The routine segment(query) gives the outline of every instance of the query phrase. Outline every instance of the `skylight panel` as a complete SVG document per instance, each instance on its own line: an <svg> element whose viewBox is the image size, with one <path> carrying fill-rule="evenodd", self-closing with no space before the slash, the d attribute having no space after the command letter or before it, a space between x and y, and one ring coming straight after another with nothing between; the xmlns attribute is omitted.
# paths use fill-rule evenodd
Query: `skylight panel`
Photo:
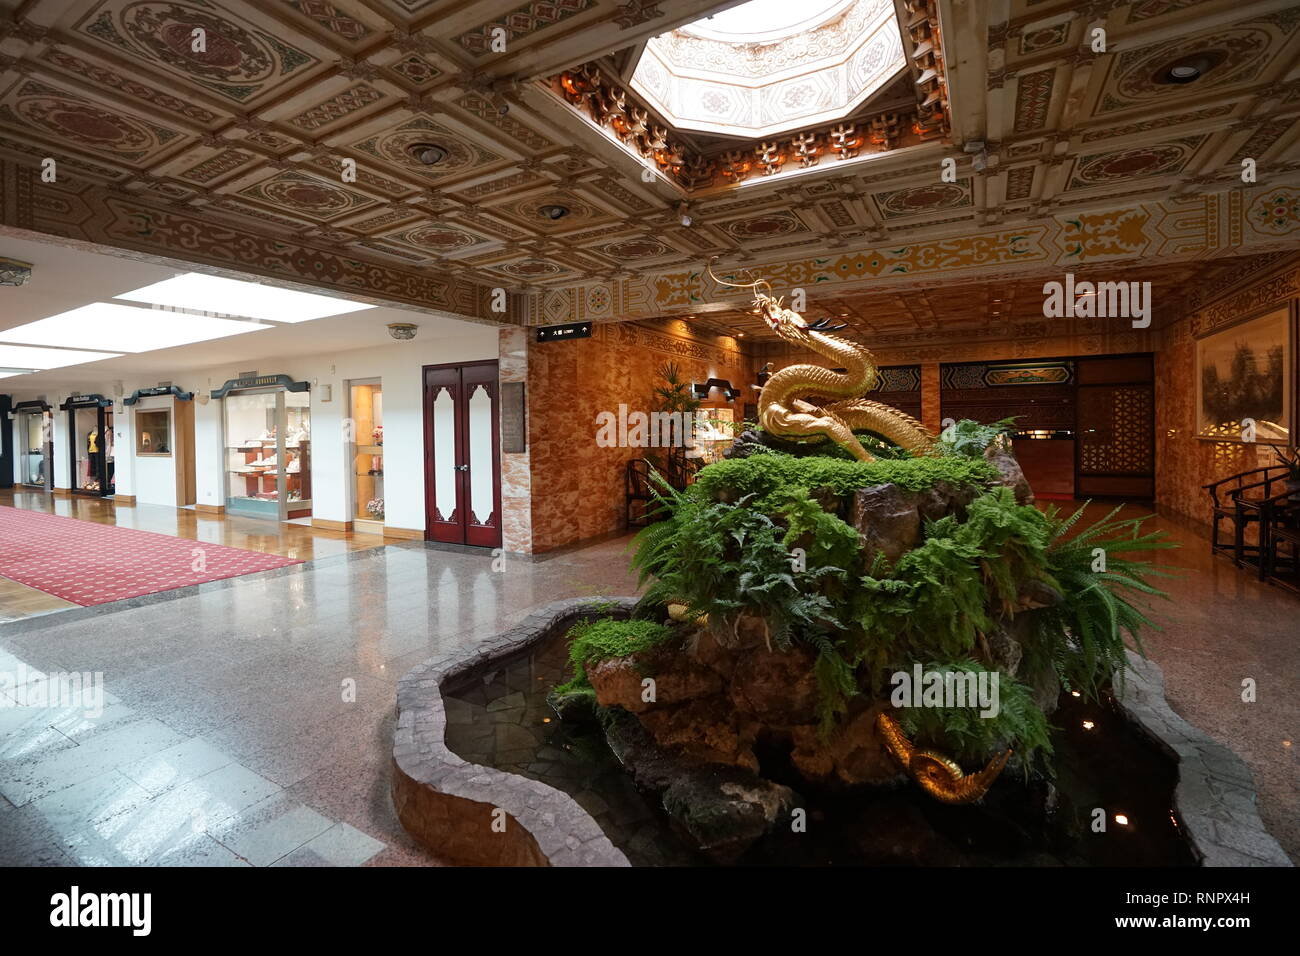
<svg viewBox="0 0 1300 956"><path fill-rule="evenodd" d="M269 329L273 326L249 322L113 303L93 303L73 310L0 332L0 341L30 345L50 346L73 343L90 349L131 353L157 350Z"/></svg>
<svg viewBox="0 0 1300 956"><path fill-rule="evenodd" d="M284 289L268 285L194 273L187 273L114 297L123 300L288 323L294 323L370 309L376 306L316 294Z"/></svg>

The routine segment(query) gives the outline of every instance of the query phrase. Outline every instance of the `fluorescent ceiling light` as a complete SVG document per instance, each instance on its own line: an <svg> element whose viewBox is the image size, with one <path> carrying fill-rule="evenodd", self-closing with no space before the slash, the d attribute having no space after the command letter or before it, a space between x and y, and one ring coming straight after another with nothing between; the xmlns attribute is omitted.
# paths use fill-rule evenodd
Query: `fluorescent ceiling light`
<svg viewBox="0 0 1300 956"><path fill-rule="evenodd" d="M72 343L91 349L132 353L162 349L272 328L268 325L114 303L93 303L79 308L7 330L0 330L0 341L37 345L53 345Z"/></svg>
<svg viewBox="0 0 1300 956"><path fill-rule="evenodd" d="M132 301L283 322L293 323L369 309L376 306L338 299L327 296L282 289L267 285L194 273L188 273L114 297Z"/></svg>
<svg viewBox="0 0 1300 956"><path fill-rule="evenodd" d="M115 352L96 352L71 349L42 348L25 346L0 344L0 367L33 369L38 370L52 369L117 357L122 353Z"/></svg>
<svg viewBox="0 0 1300 956"><path fill-rule="evenodd" d="M10 371L0 371L0 378L4 378L13 377L18 375L25 374L24 372Z"/></svg>

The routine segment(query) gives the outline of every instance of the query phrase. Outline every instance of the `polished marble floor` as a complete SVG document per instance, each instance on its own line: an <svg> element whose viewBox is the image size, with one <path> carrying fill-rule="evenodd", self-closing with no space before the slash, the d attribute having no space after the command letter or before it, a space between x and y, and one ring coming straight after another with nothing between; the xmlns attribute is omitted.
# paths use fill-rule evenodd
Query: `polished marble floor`
<svg viewBox="0 0 1300 956"><path fill-rule="evenodd" d="M452 642L468 642L520 621L532 607L560 597L628 593L633 589L621 542L612 542L541 562L435 550L412 544L359 551L296 567L199 586L196 593L80 609L0 625L0 673L16 673L38 682L40 672L103 673L103 714L87 717L84 705L50 708L0 706L0 864L436 864L408 839L395 819L389 798L389 766L396 680L409 668Z"/></svg>
<svg viewBox="0 0 1300 956"><path fill-rule="evenodd" d="M400 829L389 801L389 760L396 680L408 669L443 647L476 641L523 618L531 608L561 597L633 593L635 581L626 570L625 541L612 541L541 562L435 550L414 543L336 553L296 567L201 586L191 591L56 613L0 625L0 672L103 672L104 712L88 717L82 707L0 707L0 864L436 864ZM1164 669L1174 710L1242 754L1256 777L1263 820L1294 859L1300 859L1300 790L1294 742L1300 708L1300 654L1296 653L1298 599L1209 556L1205 542L1177 524L1153 519L1185 545L1160 560L1188 570L1165 584L1173 599L1155 607L1164 630L1147 635L1147 651ZM1242 702L1241 681L1257 681L1258 701Z"/></svg>

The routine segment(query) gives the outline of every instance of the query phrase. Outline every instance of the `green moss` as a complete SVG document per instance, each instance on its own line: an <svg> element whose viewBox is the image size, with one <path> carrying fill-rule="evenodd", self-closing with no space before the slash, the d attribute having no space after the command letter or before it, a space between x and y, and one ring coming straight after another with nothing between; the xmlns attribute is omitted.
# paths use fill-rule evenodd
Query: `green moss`
<svg viewBox="0 0 1300 956"><path fill-rule="evenodd" d="M826 457L797 457L773 454L718 462L707 466L700 471L691 490L712 500L736 500L746 495L755 495L750 506L764 513L775 514L792 493L807 497L810 491L825 488L835 495L844 496L864 487L892 483L910 491L924 491L940 481L983 485L997 476L996 469L986 461L962 457L920 458L864 462Z"/></svg>
<svg viewBox="0 0 1300 956"><path fill-rule="evenodd" d="M671 628L650 620L619 620L604 618L595 620L585 620L570 629L569 662L573 675L570 681L556 688L554 693L562 695L582 691L591 688L586 676L586 667L606 659L626 656L653 648L671 639L675 633Z"/></svg>

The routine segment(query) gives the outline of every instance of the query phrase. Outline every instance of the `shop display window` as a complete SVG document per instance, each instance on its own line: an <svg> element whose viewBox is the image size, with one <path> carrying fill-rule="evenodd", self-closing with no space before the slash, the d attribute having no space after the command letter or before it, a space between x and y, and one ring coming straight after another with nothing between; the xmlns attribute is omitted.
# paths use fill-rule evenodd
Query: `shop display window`
<svg viewBox="0 0 1300 956"><path fill-rule="evenodd" d="M172 453L171 442L171 409L150 409L137 411L135 417L135 429L136 455L143 456L170 457Z"/></svg>
<svg viewBox="0 0 1300 956"><path fill-rule="evenodd" d="M111 402L98 395L79 395L72 398L59 407L69 413L69 439L72 445L69 457L71 464L70 489L73 493L107 498L115 493L114 417Z"/></svg>
<svg viewBox="0 0 1300 956"><path fill-rule="evenodd" d="M351 417L353 433L353 472L354 526L357 530L382 533L385 516L383 408L381 384L377 382L353 383L351 390Z"/></svg>
<svg viewBox="0 0 1300 956"><path fill-rule="evenodd" d="M223 397L227 491L227 510L231 513L282 520L309 516L311 511L310 396L305 392L288 392L282 389L230 391Z"/></svg>
<svg viewBox="0 0 1300 956"><path fill-rule="evenodd" d="M52 473L52 438L53 416L47 406L23 408L21 404L15 410L15 419L17 424L19 469L18 480L23 485L47 490L53 488Z"/></svg>

